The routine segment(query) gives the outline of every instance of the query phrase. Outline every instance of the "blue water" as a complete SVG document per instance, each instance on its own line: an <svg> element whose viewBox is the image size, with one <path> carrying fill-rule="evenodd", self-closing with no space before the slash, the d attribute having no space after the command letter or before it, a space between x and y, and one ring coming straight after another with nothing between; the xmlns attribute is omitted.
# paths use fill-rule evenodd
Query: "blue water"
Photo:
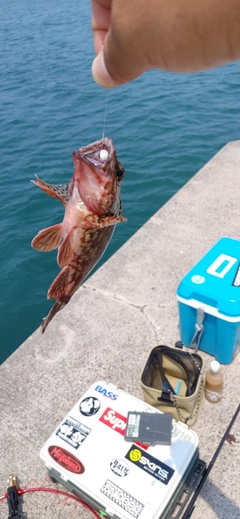
<svg viewBox="0 0 240 519"><path fill-rule="evenodd" d="M127 171L122 186L123 213L129 223L118 225L102 263L111 255L227 142L240 138L239 116L240 112L240 63L234 64L205 73L194 75L178 75L156 71L148 73L130 84L118 88L108 94L94 83L91 76L91 63L94 56L91 31L91 18L89 2L54 0L48 3L31 0L4 2L0 0L0 191L1 195L0 214L1 229L0 244L1 295L0 302L0 363L13 352L38 326L52 304L46 300L47 289L59 270L56 263L56 252L45 254L33 250L30 245L31 240L40 229L61 221L64 210L59 202L47 196L30 182L35 174L52 183L69 183L73 170L71 151L102 137L105 108L107 103L105 134L113 138L119 158Z"/></svg>

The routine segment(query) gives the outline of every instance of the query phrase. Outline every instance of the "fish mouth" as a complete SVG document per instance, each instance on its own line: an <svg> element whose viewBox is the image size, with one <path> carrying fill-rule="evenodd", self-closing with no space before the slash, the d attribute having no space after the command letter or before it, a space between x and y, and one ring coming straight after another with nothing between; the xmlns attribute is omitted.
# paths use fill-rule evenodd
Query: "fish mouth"
<svg viewBox="0 0 240 519"><path fill-rule="evenodd" d="M90 212L101 215L111 212L117 195L119 182L118 173L118 163L114 146L112 141L109 137L105 137L100 140L96 141L73 152L74 174L69 186L69 192L71 196L76 186L80 198Z"/></svg>
<svg viewBox="0 0 240 519"><path fill-rule="evenodd" d="M91 165L97 168L103 168L106 164L110 162L113 156L114 152L114 148L112 140L109 137L105 137L100 140L94 142L73 152L73 156L81 159L87 164Z"/></svg>

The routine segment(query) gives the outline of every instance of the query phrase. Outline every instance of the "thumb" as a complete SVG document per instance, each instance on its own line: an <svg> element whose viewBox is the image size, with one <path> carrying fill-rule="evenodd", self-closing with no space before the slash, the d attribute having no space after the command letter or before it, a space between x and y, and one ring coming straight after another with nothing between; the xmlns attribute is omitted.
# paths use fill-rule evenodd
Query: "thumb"
<svg viewBox="0 0 240 519"><path fill-rule="evenodd" d="M113 88L119 85L119 83L113 80L110 75L106 67L104 57L103 47L102 47L99 53L94 60L92 64L92 75L95 82L101 86L105 88Z"/></svg>
<svg viewBox="0 0 240 519"><path fill-rule="evenodd" d="M145 69L137 68L136 62L134 63L136 66L136 71L134 67L135 66L131 66L131 59L125 58L115 58L114 63L118 65L117 68L117 75L113 69L114 74L119 79L113 79L110 74L106 65L105 53L104 52L104 47L102 47L99 53L94 60L92 64L92 75L95 82L102 87L111 89L112 88L122 85L135 79L148 69L147 66ZM128 69L127 65L127 61L132 68ZM123 71L121 74L121 69Z"/></svg>

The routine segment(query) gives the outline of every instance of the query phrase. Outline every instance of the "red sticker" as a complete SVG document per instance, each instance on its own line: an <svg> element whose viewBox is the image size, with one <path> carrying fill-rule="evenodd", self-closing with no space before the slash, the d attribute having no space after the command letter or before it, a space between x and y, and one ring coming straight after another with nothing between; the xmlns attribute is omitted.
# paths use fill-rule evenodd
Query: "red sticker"
<svg viewBox="0 0 240 519"><path fill-rule="evenodd" d="M107 408L106 410L100 418L99 420L110 427L110 428L123 435L124 435L125 430L126 426L126 418L110 408Z"/></svg>
<svg viewBox="0 0 240 519"><path fill-rule="evenodd" d="M78 474L82 474L85 470L84 467L80 461L72 454L66 450L61 447L57 446L51 446L47 449L51 457L61 466L71 472Z"/></svg>

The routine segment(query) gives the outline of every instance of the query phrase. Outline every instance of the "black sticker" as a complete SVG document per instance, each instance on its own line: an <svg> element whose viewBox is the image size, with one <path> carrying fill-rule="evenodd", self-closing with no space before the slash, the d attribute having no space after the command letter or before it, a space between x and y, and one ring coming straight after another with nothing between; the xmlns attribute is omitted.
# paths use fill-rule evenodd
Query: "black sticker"
<svg viewBox="0 0 240 519"><path fill-rule="evenodd" d="M165 464L156 458L147 453L137 446L133 445L128 452L125 457L127 459L150 475L166 485L168 484L175 471L170 467Z"/></svg>
<svg viewBox="0 0 240 519"><path fill-rule="evenodd" d="M97 398L93 397L87 397L80 403L79 408L80 412L85 416L92 416L96 414L100 408L100 402Z"/></svg>
<svg viewBox="0 0 240 519"><path fill-rule="evenodd" d="M55 434L76 449L78 449L83 442L91 431L91 429L87 427L73 418L69 417L61 425Z"/></svg>

